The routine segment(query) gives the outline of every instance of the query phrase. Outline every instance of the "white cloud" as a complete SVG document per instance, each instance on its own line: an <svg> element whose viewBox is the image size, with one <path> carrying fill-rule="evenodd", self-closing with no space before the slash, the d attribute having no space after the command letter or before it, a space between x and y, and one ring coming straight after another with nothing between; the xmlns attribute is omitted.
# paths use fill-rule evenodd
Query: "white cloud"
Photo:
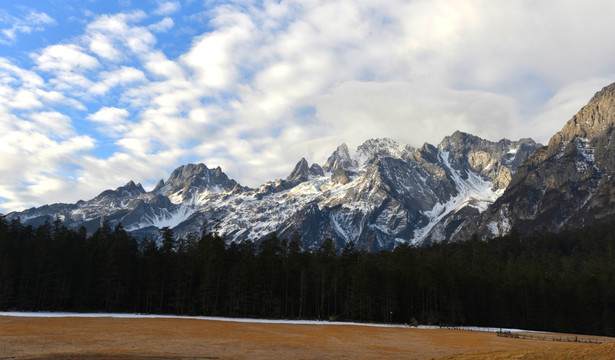
<svg viewBox="0 0 615 360"><path fill-rule="evenodd" d="M157 40L146 28L132 25L141 21L148 16L142 11L134 11L129 13L122 13L114 15L101 15L94 21L86 26L86 31L85 40L89 45L90 49L95 52L98 56L117 62L133 54L140 55L148 53ZM113 51L106 51L109 49L113 49Z"/></svg>
<svg viewBox="0 0 615 360"><path fill-rule="evenodd" d="M99 76L101 80L90 88L89 91L98 95L103 95L111 89L122 84L124 86L129 84L142 83L147 80L145 75L142 71L132 67L124 66L116 70L108 72L102 72Z"/></svg>
<svg viewBox="0 0 615 360"><path fill-rule="evenodd" d="M49 137L59 136L63 138L67 136L75 134L71 119L67 116L56 111L43 111L45 112L34 113L29 116L33 120L34 130L45 132Z"/></svg>
<svg viewBox="0 0 615 360"><path fill-rule="evenodd" d="M44 83L43 79L35 72L22 69L14 65L7 59L0 57L0 69L3 75L0 81L4 82L15 83L20 82L22 87L29 88L34 88L42 86Z"/></svg>
<svg viewBox="0 0 615 360"><path fill-rule="evenodd" d="M5 12L0 10L0 24L10 24L10 27L1 29L0 32L0 43L9 45L16 41L18 34L28 34L34 31L43 31L47 26L55 24L57 22L44 12L31 11L23 18L19 18L9 15Z"/></svg>
<svg viewBox="0 0 615 360"><path fill-rule="evenodd" d="M170 60L161 52L157 51L153 51L148 54L146 58L144 58L144 68L148 70L152 74L164 78L174 80L182 81L185 77L185 73L183 68L175 62Z"/></svg>
<svg viewBox="0 0 615 360"><path fill-rule="evenodd" d="M174 22L171 18L167 17L165 17L165 18L158 22L154 24L148 26L148 29L155 32L165 32L169 30L174 27Z"/></svg>
<svg viewBox="0 0 615 360"><path fill-rule="evenodd" d="M336 87L331 93L314 99L318 121L314 126L322 131L323 136L330 134L337 134L338 142L346 141L356 146L366 139L376 137L392 137L404 143L419 147L424 142L437 143L445 136L457 130L465 131L492 140L500 140L503 126L512 137L519 132L518 127L521 119L517 103L512 99L496 94L471 90L467 91L457 91L439 87L416 86L405 82L348 82Z"/></svg>
<svg viewBox="0 0 615 360"><path fill-rule="evenodd" d="M24 121L13 118L12 125L4 126L4 130L0 136L0 141L3 145L0 149L0 189L2 189L2 196L7 201L1 204L5 210L15 210L41 203L41 198L45 203L65 202L67 197L76 190L72 187L72 180L61 174L61 169L75 166L79 160L78 154L94 147L94 139L87 136L73 136L58 140L52 138L38 130L23 129Z"/></svg>
<svg viewBox="0 0 615 360"><path fill-rule="evenodd" d="M73 72L80 73L99 67L100 64L96 58L85 53L83 48L73 44L68 45L53 45L46 48L38 55L35 58L38 68L44 71L59 72Z"/></svg>
<svg viewBox="0 0 615 360"><path fill-rule="evenodd" d="M93 33L89 35L89 49L98 56L105 59L116 62L121 60L121 55L119 51L115 48L113 43L111 39L103 34L99 33Z"/></svg>
<svg viewBox="0 0 615 360"><path fill-rule="evenodd" d="M11 100L7 102L8 106L14 109L29 109L41 107L43 105L42 103L34 91L26 89L20 89L14 92Z"/></svg>
<svg viewBox="0 0 615 360"><path fill-rule="evenodd" d="M110 107L103 107L95 113L88 115L87 119L93 122L97 123L97 130L108 136L114 137L118 137L120 136L129 130L127 118L129 117L130 113L125 109Z"/></svg>
<svg viewBox="0 0 615 360"><path fill-rule="evenodd" d="M44 89L45 83L42 77L32 71L26 70L19 68L6 59L0 57L0 92L2 95L0 98L0 107L4 107L12 109L20 109L29 110L39 108L45 105L51 106L59 104L69 105L77 109L85 110L81 103L74 99L68 98L63 94L57 91Z"/></svg>
<svg viewBox="0 0 615 360"><path fill-rule="evenodd" d="M112 107L103 107L95 113L88 116L88 119L95 122L111 125L116 124L123 124L126 122L126 118L129 116L129 112L125 109L123 109Z"/></svg>
<svg viewBox="0 0 615 360"><path fill-rule="evenodd" d="M151 179L154 183L162 177L166 178L169 174L164 174L159 171L163 168L174 167L176 159L185 155L182 150L178 149L166 150L144 156L138 156L133 153L116 152L107 159L103 159L87 156L84 157L81 174L76 181L76 186L81 190L80 193L91 193L98 194L104 189L115 187L125 184L130 180L145 183L147 179Z"/></svg>
<svg viewBox="0 0 615 360"><path fill-rule="evenodd" d="M250 18L244 14L223 10L215 20L223 26L220 30L200 36L195 40L191 50L180 59L194 71L201 86L218 90L223 90L233 85L237 77L240 63L249 58L243 58L250 52L249 46L243 47L251 41L254 34L254 25Z"/></svg>
<svg viewBox="0 0 615 360"><path fill-rule="evenodd" d="M165 1L160 4L157 9L155 9L153 13L157 15L169 15L175 13L181 9L181 4L177 1Z"/></svg>

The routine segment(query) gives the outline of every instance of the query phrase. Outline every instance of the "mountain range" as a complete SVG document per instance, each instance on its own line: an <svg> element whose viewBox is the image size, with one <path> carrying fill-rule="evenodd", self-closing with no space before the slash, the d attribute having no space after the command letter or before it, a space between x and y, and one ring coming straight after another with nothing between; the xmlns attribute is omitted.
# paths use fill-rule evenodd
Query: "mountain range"
<svg viewBox="0 0 615 360"><path fill-rule="evenodd" d="M444 241L460 241L476 234L484 238L508 234L513 228L521 234L539 230L555 231L615 219L615 187L613 176L615 169L615 147L610 143L615 119L615 83L598 92L544 147L531 139L490 141L459 131L447 136L436 146L427 143L418 148L403 146L391 139L369 139L352 151L344 144L340 145L322 165L309 163L302 158L287 177L270 181L256 188L245 187L230 178L218 167L212 170L203 164L186 164L175 169L166 181L160 180L151 192L132 181L114 190L106 190L91 200L68 204L54 204L7 214L8 219L20 217L25 224L37 225L59 217L69 229L84 226L90 234L106 221L112 226L120 223L137 237L157 238L161 227L170 227L178 237L200 232L203 228L223 235L228 242L259 241L274 234L282 238L300 237L305 249L318 248L327 237L333 239L339 250L351 242L358 248L369 251L390 250L401 244L422 245Z"/></svg>

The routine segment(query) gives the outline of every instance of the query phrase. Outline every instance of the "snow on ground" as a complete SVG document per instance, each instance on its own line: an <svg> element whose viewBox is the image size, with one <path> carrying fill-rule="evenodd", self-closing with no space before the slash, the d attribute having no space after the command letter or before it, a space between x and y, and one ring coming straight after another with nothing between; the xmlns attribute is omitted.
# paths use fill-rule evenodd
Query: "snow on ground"
<svg viewBox="0 0 615 360"><path fill-rule="evenodd" d="M0 312L0 316L13 317L61 318L71 317L80 318L112 318L135 319L150 319L154 318L167 319L183 319L251 323L274 324L309 325L331 325L354 326L386 327L395 328L409 328L409 325L347 322L335 322L316 320L279 320L259 319L192 316L161 315L118 313L80 313L58 312ZM476 327L469 326L459 327L447 327L437 326L422 325L411 328L425 329L425 330L448 329L489 332L496 332L500 331L511 332L529 332L527 330L504 328Z"/></svg>

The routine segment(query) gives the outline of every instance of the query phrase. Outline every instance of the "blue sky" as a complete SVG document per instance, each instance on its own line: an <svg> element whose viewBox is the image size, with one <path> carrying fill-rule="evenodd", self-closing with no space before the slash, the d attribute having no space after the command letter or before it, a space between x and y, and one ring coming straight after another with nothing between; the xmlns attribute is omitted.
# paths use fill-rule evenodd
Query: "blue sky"
<svg viewBox="0 0 615 360"><path fill-rule="evenodd" d="M388 137L413 146L437 142L458 129L489 139L532 137L544 143L599 89L615 81L615 3L608 1L552 1L422 0L182 1L146 0L70 1L50 0L0 4L0 214L49 203L89 199L108 188L115 188L133 180L149 188L179 165L200 161L211 167L221 166L228 175L247 187L287 175L301 157L320 164L343 141L353 148L372 137Z"/></svg>

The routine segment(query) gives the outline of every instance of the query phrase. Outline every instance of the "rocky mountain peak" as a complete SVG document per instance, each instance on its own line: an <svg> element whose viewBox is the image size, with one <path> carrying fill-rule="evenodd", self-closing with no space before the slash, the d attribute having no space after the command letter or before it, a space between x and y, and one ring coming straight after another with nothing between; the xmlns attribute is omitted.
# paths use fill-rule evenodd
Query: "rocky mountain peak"
<svg viewBox="0 0 615 360"><path fill-rule="evenodd" d="M316 163L313 163L310 167L309 172L311 176L325 176L324 171L322 167Z"/></svg>
<svg viewBox="0 0 615 360"><path fill-rule="evenodd" d="M136 184L131 179L126 185L119 187L114 190L108 190L104 191L95 198L100 200L101 199L107 197L118 197L116 198L124 197L128 197L140 195L146 193L141 184Z"/></svg>
<svg viewBox="0 0 615 360"><path fill-rule="evenodd" d="M152 191L152 192L156 193L161 189L164 187L165 183L163 179L160 179Z"/></svg>
<svg viewBox="0 0 615 360"><path fill-rule="evenodd" d="M363 165L372 158L389 157L400 157L401 152L399 143L394 140L387 138L380 138L376 139L369 139L357 147L357 151L355 157L359 165Z"/></svg>
<svg viewBox="0 0 615 360"><path fill-rule="evenodd" d="M287 181L292 182L300 182L307 181L309 178L309 169L307 160L303 157L296 165L291 174L287 177Z"/></svg>
<svg viewBox="0 0 615 360"><path fill-rule="evenodd" d="M129 196L140 195L138 194L143 194L147 191L145 191L140 183L136 184L131 180L125 185L116 189L116 191L124 191L132 195Z"/></svg>
<svg viewBox="0 0 615 360"><path fill-rule="evenodd" d="M175 169L171 174L169 178L166 183L173 183L179 181L183 181L194 177L200 175L209 170L205 164L200 163L198 164L189 164L183 165Z"/></svg>
<svg viewBox="0 0 615 360"><path fill-rule="evenodd" d="M292 186L308 180L312 177L320 177L325 175L323 168L319 165L315 163L308 167L308 163L306 159L302 158L296 165L292 172L285 180Z"/></svg>
<svg viewBox="0 0 615 360"><path fill-rule="evenodd" d="M571 142L577 137L583 138L591 142L601 137L608 142L601 142L600 146L596 148L601 152L610 146L610 136L615 126L615 83L605 87L600 91L596 93L586 105L564 125L564 127L550 139L547 152L548 156L552 156L557 155L562 146Z"/></svg>
<svg viewBox="0 0 615 360"><path fill-rule="evenodd" d="M484 140L473 135L457 130L452 134L446 137L442 140L438 146L438 148L444 150L461 149L467 147L468 144L475 145Z"/></svg>
<svg viewBox="0 0 615 360"><path fill-rule="evenodd" d="M219 166L214 169L210 169L205 165L201 163L199 164L189 164L181 166L174 170L166 182L164 182L164 186L157 188L157 192L167 195L176 193L185 199L191 194L200 193L207 191L213 192L230 191L238 184L233 180L229 179Z"/></svg>
<svg viewBox="0 0 615 360"><path fill-rule="evenodd" d="M344 142L338 147L328 159L324 166L322 167L325 171L330 172L335 172L335 170L345 170L355 168L357 167L357 162L350 155L348 147Z"/></svg>

